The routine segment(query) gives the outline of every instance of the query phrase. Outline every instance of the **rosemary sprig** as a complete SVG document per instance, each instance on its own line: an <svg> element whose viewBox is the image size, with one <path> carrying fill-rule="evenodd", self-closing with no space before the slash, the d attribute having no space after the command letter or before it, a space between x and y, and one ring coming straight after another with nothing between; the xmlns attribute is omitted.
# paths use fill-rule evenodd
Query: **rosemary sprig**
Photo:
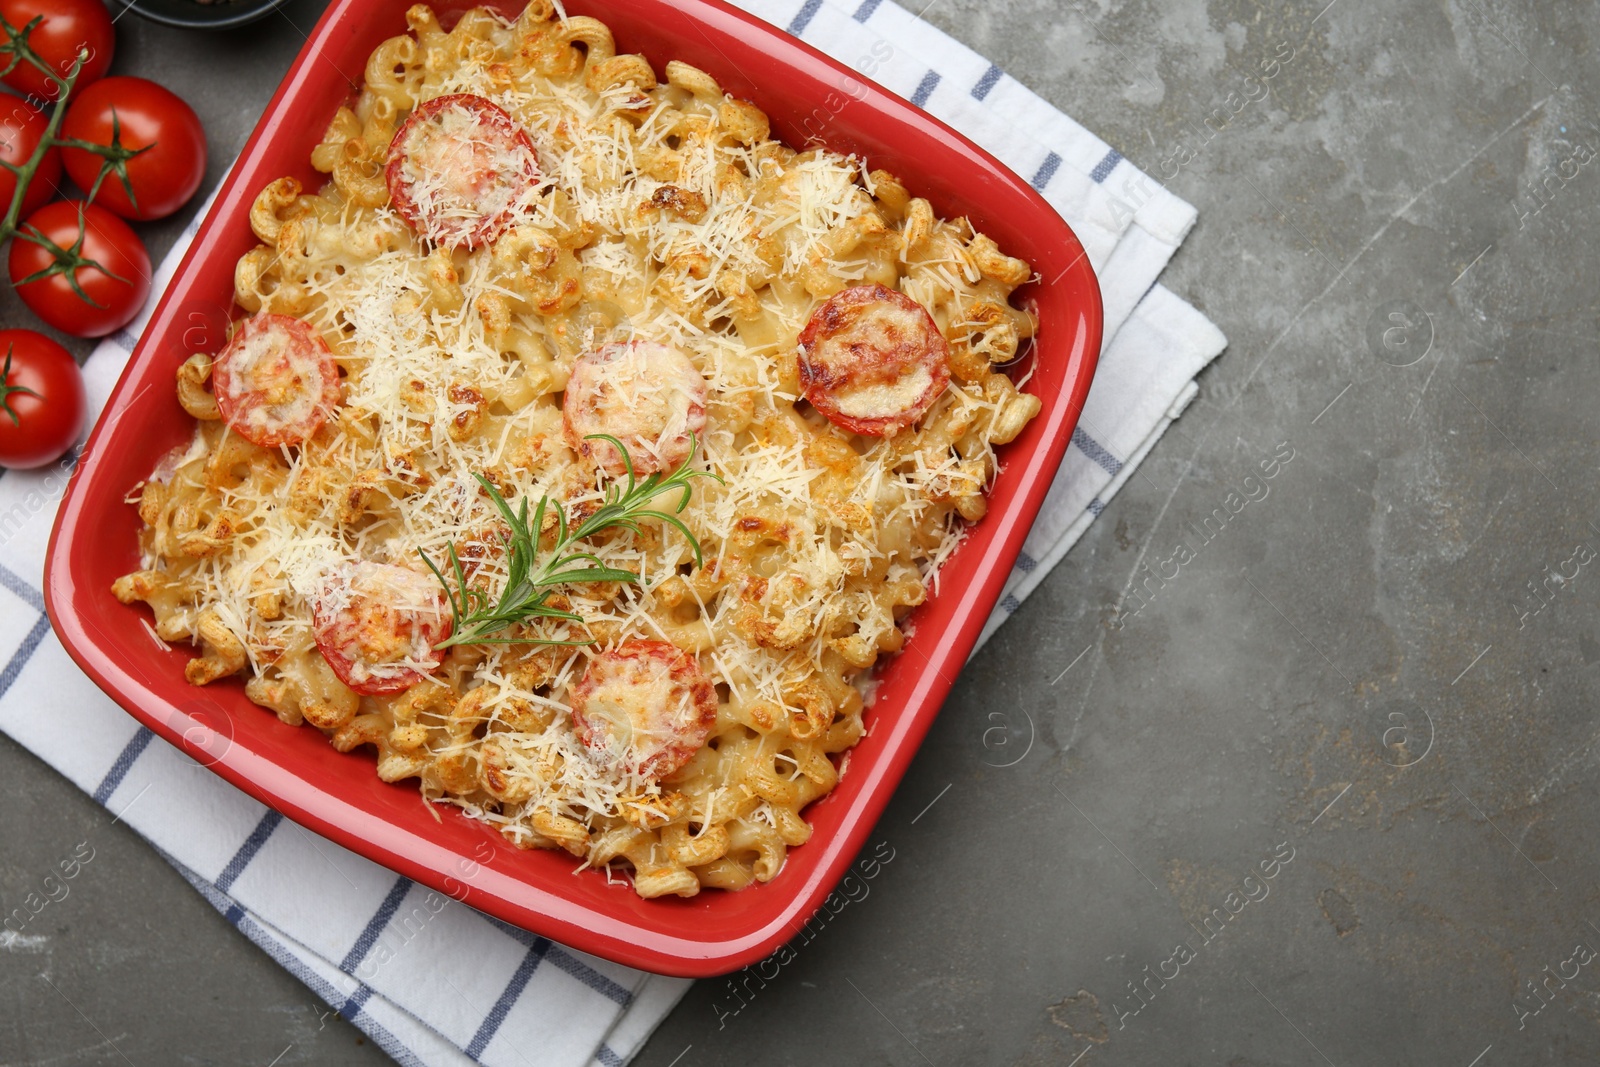
<svg viewBox="0 0 1600 1067"><path fill-rule="evenodd" d="M625 487L615 481L607 487L603 506L571 528L562 504L547 495L541 498L530 520L527 497L514 512L494 484L480 474L474 474L510 530L505 536L509 574L498 601L492 603L487 593L469 585L454 545L448 547L448 561L455 580L453 588L439 567L419 547L419 554L444 588L453 613L452 634L434 648L477 643L584 645L589 641L558 641L539 638L487 636L522 622L542 617L580 623L583 617L547 603L555 588L568 584L612 581L639 584L639 574L607 565L593 553L574 546L607 529L624 529L641 534L641 521L658 520L676 527L689 542L698 565L704 565L699 543L679 516L692 497L691 479L698 477L721 478L712 472L690 469L698 447L692 434L689 456L668 474L657 472L637 481L625 446L611 435L590 435L590 439L609 441L623 457L627 468ZM540 561L539 541L546 514L553 509L556 520L555 541L549 553ZM681 494L672 513L649 507L657 496L675 491Z"/></svg>

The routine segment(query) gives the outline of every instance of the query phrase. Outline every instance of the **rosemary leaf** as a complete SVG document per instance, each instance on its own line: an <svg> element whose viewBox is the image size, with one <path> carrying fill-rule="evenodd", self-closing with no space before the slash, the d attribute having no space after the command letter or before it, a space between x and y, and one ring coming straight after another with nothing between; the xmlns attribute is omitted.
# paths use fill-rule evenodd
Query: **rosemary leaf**
<svg viewBox="0 0 1600 1067"><path fill-rule="evenodd" d="M697 477L721 478L710 472L690 469L699 445L692 435L689 456L669 473L656 472L641 480L636 478L625 446L611 435L590 435L612 444L623 457L627 468L625 484L612 481L598 510L571 527L561 502L548 496L541 497L530 519L526 496L515 511L488 478L474 474L509 531L503 535L507 554L507 580L497 599L469 584L454 544L446 551L454 588L441 568L419 548L419 554L444 589L454 617L451 636L434 646L437 650L464 644L516 643L579 646L591 643L530 637L491 636L533 619L553 619L582 624L583 617L547 603L556 589L565 585L611 582L639 584L638 574L608 565L579 542L612 528L641 533L641 521L653 520L676 527L688 541L698 566L703 564L701 546L680 517L692 498L691 480ZM541 559L539 541L546 515L553 510L556 520L554 545ZM676 491L681 493L671 513L652 506L658 497Z"/></svg>

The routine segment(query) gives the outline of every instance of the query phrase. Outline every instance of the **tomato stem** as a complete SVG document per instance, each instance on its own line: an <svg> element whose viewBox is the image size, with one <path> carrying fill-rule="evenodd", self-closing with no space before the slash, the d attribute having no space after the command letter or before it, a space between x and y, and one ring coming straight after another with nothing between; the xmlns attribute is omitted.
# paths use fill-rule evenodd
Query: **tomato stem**
<svg viewBox="0 0 1600 1067"><path fill-rule="evenodd" d="M38 69L50 80L55 91L46 130L28 160L20 165L0 161L0 165L16 176L16 185L0 225L0 243L18 236L22 206L28 186L51 148L66 147L86 151L102 157L101 169L87 198L92 201L106 176L114 173L121 181L132 205L138 208L124 164L154 144L130 151L120 143L120 125L114 111L112 144L104 145L58 136L73 88L91 53L87 46L81 47L69 70L64 76L51 68L30 45L29 36L44 19L38 15L18 30L0 15L0 27L7 39L0 47L0 58L7 57L0 77L8 75L24 62ZM103 270L97 262L79 258L77 266L91 266ZM30 96L26 102L40 107L47 102ZM74 274L72 282L74 290L78 290ZM64 269L59 259L55 269ZM80 245L82 232L80 211Z"/></svg>
<svg viewBox="0 0 1600 1067"><path fill-rule="evenodd" d="M123 146L120 139L120 120L114 106L112 112L111 145L102 145L78 139L60 138L55 139L56 145L84 150L102 157L101 167L87 196L88 201L93 202L104 180L110 175L115 174L121 183L132 207L137 211L138 207L135 193L126 169L127 161L155 146L154 142L137 149L129 149Z"/></svg>
<svg viewBox="0 0 1600 1067"><path fill-rule="evenodd" d="M66 110L68 98L80 72L89 55L87 47L81 48L65 78L50 68L30 46L28 39L34 29L42 22L43 16L37 16L19 30L0 16L0 24L9 40L0 47L0 54L9 54L10 59L0 77L10 73L24 60L45 73L57 90L46 130L29 159L15 170L17 179L12 198L0 226L0 243L15 235L28 186L49 150L59 144L56 137Z"/></svg>
<svg viewBox="0 0 1600 1067"><path fill-rule="evenodd" d="M0 370L0 406L19 429L21 425L20 417L11 405L11 394L20 392L42 400L39 393L29 387L10 384L11 366L14 346L8 344L3 370Z"/></svg>
<svg viewBox="0 0 1600 1067"><path fill-rule="evenodd" d="M84 214L84 206L81 202L78 206L78 234L73 243L65 249L33 226L26 224L14 234L16 239L28 241L41 247L52 255L52 264L12 283L18 288L56 274L62 275L77 296L92 307L101 308L106 306L92 300L82 288L77 277L78 270L87 267L94 268L112 279L126 283L130 280L113 273L93 259L82 255L82 247L86 237L86 222Z"/></svg>
<svg viewBox="0 0 1600 1067"><path fill-rule="evenodd" d="M26 61L50 78L59 83L61 79L27 43L29 36L44 20L44 15L37 15L19 30L15 29L0 16L0 20L7 32L8 40L5 45L0 45L0 54L7 54L11 57L4 70L0 72L0 78L12 73L21 62Z"/></svg>

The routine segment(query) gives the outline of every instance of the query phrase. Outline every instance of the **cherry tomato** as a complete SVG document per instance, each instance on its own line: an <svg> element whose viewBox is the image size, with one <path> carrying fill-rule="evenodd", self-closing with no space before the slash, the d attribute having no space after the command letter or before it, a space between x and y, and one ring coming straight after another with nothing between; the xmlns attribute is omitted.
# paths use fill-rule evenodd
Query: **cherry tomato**
<svg viewBox="0 0 1600 1067"><path fill-rule="evenodd" d="M101 79L74 99L63 121L60 136L122 150L110 159L81 148L63 148L61 154L67 173L87 194L99 179L101 185L92 202L128 219L149 220L165 217L178 210L196 191L204 176L207 154L204 132L198 116L186 102L157 83L142 78L120 76ZM99 177L104 166L111 167L103 179Z"/></svg>
<svg viewBox="0 0 1600 1067"><path fill-rule="evenodd" d="M320 652L339 679L356 693L375 695L397 693L414 685L440 666L444 653L432 647L449 636L453 623L442 589L432 577L402 567L361 560L333 569L314 601L313 636Z"/></svg>
<svg viewBox="0 0 1600 1067"><path fill-rule="evenodd" d="M102 208L75 201L59 201L43 207L27 219L22 231L12 239L8 265L11 282L27 306L49 325L74 336L100 337L127 325L137 314L151 290L151 263L141 240L124 221ZM54 243L63 252L57 253L27 238L30 233ZM25 281L61 263L65 269ZM76 290L69 278L76 279Z"/></svg>
<svg viewBox="0 0 1600 1067"><path fill-rule="evenodd" d="M42 111L23 100L12 98L0 98L0 160L19 167L30 159L43 137L48 125L48 119ZM25 218L51 199L62 171L60 150L52 146L45 153L29 184L22 203L20 216ZM8 208L15 193L17 176L10 171L0 168L0 214Z"/></svg>
<svg viewBox="0 0 1600 1067"><path fill-rule="evenodd" d="M74 87L74 95L104 75L111 65L115 41L112 18L100 0L0 0L0 17L10 29L0 28L0 35L10 41L13 31L21 31L34 17L43 16L42 22L28 34L28 45L50 67L64 77L70 72L82 49L88 49L88 54ZM42 71L29 62L19 61L13 69L0 80L24 95L48 101L56 99L57 87Z"/></svg>
<svg viewBox="0 0 1600 1067"><path fill-rule="evenodd" d="M0 465L21 470L41 466L57 458L75 442L85 422L86 400L83 380L77 364L65 348L41 334L27 329L0 330L0 359L4 360L0 391Z"/></svg>
<svg viewBox="0 0 1600 1067"><path fill-rule="evenodd" d="M527 135L503 109L485 98L470 94L454 94L431 99L417 106L396 132L389 149L386 176L393 206L425 239L440 245L471 248L494 241L510 224L531 198L540 178L537 156Z"/></svg>
<svg viewBox="0 0 1600 1067"><path fill-rule="evenodd" d="M340 380L332 354L319 334L302 320L276 313L263 313L243 322L214 362L212 374L213 389L222 416L230 428L255 444L270 447L298 444L315 433L334 411L340 400Z"/></svg>
<svg viewBox="0 0 1600 1067"><path fill-rule="evenodd" d="M664 777L678 770L707 742L717 715L715 690L690 653L666 641L630 640L595 657L571 693L572 721L585 748L608 764L645 777Z"/></svg>
<svg viewBox="0 0 1600 1067"><path fill-rule="evenodd" d="M706 382L694 364L677 348L650 340L610 344L580 357L574 364L563 398L563 420L566 439L574 451L617 477L626 473L628 460L636 476L673 468L689 456L693 436L702 434L705 424ZM628 454L626 462L610 442L586 439L593 434L607 434L621 441Z"/></svg>
<svg viewBox="0 0 1600 1067"><path fill-rule="evenodd" d="M799 338L798 359L801 387L808 401L834 424L850 433L888 437L915 423L943 392L949 383L948 345L926 308L901 293L876 284L847 288L817 307Z"/></svg>

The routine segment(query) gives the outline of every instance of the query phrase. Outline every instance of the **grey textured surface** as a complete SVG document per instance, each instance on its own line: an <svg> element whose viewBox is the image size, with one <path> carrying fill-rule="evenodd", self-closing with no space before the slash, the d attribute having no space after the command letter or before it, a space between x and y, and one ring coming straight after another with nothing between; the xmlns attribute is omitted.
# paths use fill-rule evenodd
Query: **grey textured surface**
<svg viewBox="0 0 1600 1067"><path fill-rule="evenodd" d="M988 55L1200 207L1200 222L1163 280L1218 321L1232 346L1202 379L1202 395L1077 548L965 672L873 838L892 859L775 974L697 984L636 1061L649 1066L759 1063L1494 1064L1576 1063L1600 1060L1600 980L1574 944L1600 948L1600 863L1593 837L1600 623L1589 546L1600 550L1600 503L1594 491L1597 312L1597 72L1590 41L1597 5L1473 0L1337 2L935 0L924 16ZM97 852L33 951L0 953L0 1061L14 1063L362 1063L384 1059L218 917L141 842L33 757L0 740L0 900L11 900L85 839ZM158 77L197 105L220 163L236 149L301 40L286 18L215 39L130 22L116 69ZM1283 442L1294 451L1260 498L1231 515L1229 499ZM1284 44L1295 50L1262 99L1245 77ZM1135 583L1155 594L1141 613L1110 625ZM1143 568L1166 572L1180 542L1194 555L1164 584ZM1229 521L1209 542L1195 532L1217 508ZM287 16L309 29L315 4L292 0ZM172 230L150 229L156 256Z"/></svg>

